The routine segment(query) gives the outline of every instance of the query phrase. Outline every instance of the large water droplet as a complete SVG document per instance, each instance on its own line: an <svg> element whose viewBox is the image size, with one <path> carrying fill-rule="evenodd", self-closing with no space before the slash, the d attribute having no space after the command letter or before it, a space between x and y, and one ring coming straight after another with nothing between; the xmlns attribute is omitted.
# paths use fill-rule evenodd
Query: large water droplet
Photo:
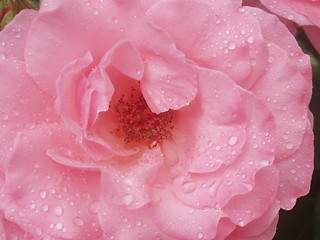
<svg viewBox="0 0 320 240"><path fill-rule="evenodd" d="M129 194L127 196L126 194L123 198L123 201L126 206L129 206L134 202L135 198L133 195Z"/></svg>
<svg viewBox="0 0 320 240"><path fill-rule="evenodd" d="M56 206L58 207L55 207L54 211L55 215L60 216L62 216L63 212L63 210L60 206Z"/></svg>
<svg viewBox="0 0 320 240"><path fill-rule="evenodd" d="M233 146L234 145L238 142L238 138L236 136L232 136L230 137L228 143L229 141L229 144Z"/></svg>
<svg viewBox="0 0 320 240"><path fill-rule="evenodd" d="M182 188L183 192L188 194L193 192L196 188L196 184L194 182L188 181L182 184Z"/></svg>

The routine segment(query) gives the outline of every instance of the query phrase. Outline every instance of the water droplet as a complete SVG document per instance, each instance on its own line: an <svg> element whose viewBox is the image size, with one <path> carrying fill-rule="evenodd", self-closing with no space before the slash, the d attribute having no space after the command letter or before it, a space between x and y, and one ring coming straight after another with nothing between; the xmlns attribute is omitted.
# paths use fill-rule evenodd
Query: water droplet
<svg viewBox="0 0 320 240"><path fill-rule="evenodd" d="M54 210L55 215L60 216L62 216L63 212L63 209L59 206L57 206Z"/></svg>
<svg viewBox="0 0 320 240"><path fill-rule="evenodd" d="M296 171L295 169L291 169L291 171L290 171L293 175L294 173L295 175Z"/></svg>
<svg viewBox="0 0 320 240"><path fill-rule="evenodd" d="M251 136L254 140L257 136L258 135L254 132L253 133L252 131Z"/></svg>
<svg viewBox="0 0 320 240"><path fill-rule="evenodd" d="M98 213L99 203L98 201L93 201L89 206L89 210L90 212L95 214Z"/></svg>
<svg viewBox="0 0 320 240"><path fill-rule="evenodd" d="M233 136L229 138L229 144L231 145L235 145L237 143L238 139L236 136Z"/></svg>
<svg viewBox="0 0 320 240"><path fill-rule="evenodd" d="M129 206L134 202L135 198L133 195L129 194L127 196L126 194L123 198L123 201L126 206Z"/></svg>
<svg viewBox="0 0 320 240"><path fill-rule="evenodd" d="M47 205L43 205L42 207L42 211L46 212L47 211L49 210L49 206Z"/></svg>
<svg viewBox="0 0 320 240"><path fill-rule="evenodd" d="M208 141L208 147L212 147L214 144L214 142L212 141Z"/></svg>
<svg viewBox="0 0 320 240"><path fill-rule="evenodd" d="M222 145L216 145L215 150L220 151L222 147L220 146Z"/></svg>
<svg viewBox="0 0 320 240"><path fill-rule="evenodd" d="M40 197L41 199L45 199L47 195L48 194L44 191L41 191L40 193Z"/></svg>
<svg viewBox="0 0 320 240"><path fill-rule="evenodd" d="M83 219L80 218L80 217L76 217L73 219L73 223L77 226L83 226L84 222Z"/></svg>
<svg viewBox="0 0 320 240"><path fill-rule="evenodd" d="M232 50L236 48L236 44L234 43L229 43L228 47L231 51Z"/></svg>
<svg viewBox="0 0 320 240"><path fill-rule="evenodd" d="M287 142L286 147L288 150L293 149L293 144L292 143L288 143Z"/></svg>
<svg viewBox="0 0 320 240"><path fill-rule="evenodd" d="M135 222L135 226L139 227L140 226L142 225L142 222L138 220Z"/></svg>
<svg viewBox="0 0 320 240"><path fill-rule="evenodd" d="M202 239L203 238L203 234L202 233L198 233L198 236L197 234L198 239Z"/></svg>
<svg viewBox="0 0 320 240"><path fill-rule="evenodd" d="M248 42L249 43L253 43L254 41L254 36L249 36L247 40Z"/></svg>
<svg viewBox="0 0 320 240"><path fill-rule="evenodd" d="M239 220L239 226L243 227L245 224L246 223L242 220Z"/></svg>
<svg viewBox="0 0 320 240"><path fill-rule="evenodd" d="M183 192L188 194L193 192L196 188L196 184L194 182L188 181L182 184L182 188Z"/></svg>
<svg viewBox="0 0 320 240"><path fill-rule="evenodd" d="M133 187L134 185L134 181L133 180L129 178L126 178L123 180L128 186Z"/></svg>
<svg viewBox="0 0 320 240"><path fill-rule="evenodd" d="M37 228L35 231L36 235L41 236L42 234L43 233L41 228Z"/></svg>
<svg viewBox="0 0 320 240"><path fill-rule="evenodd" d="M18 33L14 36L18 39L21 37L21 34Z"/></svg>
<svg viewBox="0 0 320 240"><path fill-rule="evenodd" d="M56 224L56 229L59 230L61 230L63 228L63 224L59 222Z"/></svg>
<svg viewBox="0 0 320 240"><path fill-rule="evenodd" d="M155 103L158 104L160 104L161 101L159 99L155 99Z"/></svg>

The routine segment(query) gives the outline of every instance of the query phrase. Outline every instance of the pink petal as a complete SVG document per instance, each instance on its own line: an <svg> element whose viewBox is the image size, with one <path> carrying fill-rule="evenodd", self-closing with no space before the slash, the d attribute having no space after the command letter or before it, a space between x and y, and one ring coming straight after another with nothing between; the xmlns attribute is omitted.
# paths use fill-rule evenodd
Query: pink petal
<svg viewBox="0 0 320 240"><path fill-rule="evenodd" d="M320 55L320 40L319 42L320 36L320 29L319 27L309 26L304 26L303 29L306 34L308 37L308 38L312 44L318 52Z"/></svg>
<svg viewBox="0 0 320 240"><path fill-rule="evenodd" d="M311 71L310 62L309 56L303 53L303 52L297 43L294 37L283 24L279 21L278 17L274 16L275 15L268 14L261 10L256 8L245 8L247 12L251 14L256 17L259 22L263 38L269 42L273 43L280 47L281 49L285 50L288 57L296 66L308 83L311 88L311 81L310 81L312 73ZM274 58L270 53L268 57L268 62L273 62ZM272 30L271 32L269 26L273 26ZM280 39L279 36L283 36Z"/></svg>
<svg viewBox="0 0 320 240"><path fill-rule="evenodd" d="M234 237L241 237L245 238L247 237L249 238L255 236L259 236L263 235L264 231L265 233L271 225L278 220L278 213L280 208L279 203L279 201L275 201L267 210L262 216L254 220L243 227L237 226L237 227L231 235Z"/></svg>
<svg viewBox="0 0 320 240"><path fill-rule="evenodd" d="M260 240L273 239L273 238L275 234L277 229L276 229L279 217L277 216L272 223L268 227L264 232L257 236L244 237L232 236L233 235L228 236L225 240Z"/></svg>
<svg viewBox="0 0 320 240"><path fill-rule="evenodd" d="M216 235L217 231L217 225L219 220L221 216L221 213L211 209L205 211L202 209L196 209L188 207L184 205L170 193L168 189L163 189L158 192L160 199L159 203L158 203L152 207L152 212L154 216L154 220L156 225L164 232L173 237L177 239L193 240L196 239L212 239Z"/></svg>
<svg viewBox="0 0 320 240"><path fill-rule="evenodd" d="M289 210L294 206L297 198L301 196L305 195L309 192L311 179L313 170L314 148L312 128L310 123L308 120L308 125L301 145L294 155L287 159L283 159L279 162L276 165L280 172L280 184L279 193L277 197L281 202L281 208Z"/></svg>
<svg viewBox="0 0 320 240"><path fill-rule="evenodd" d="M78 58L67 64L61 72L56 84L57 86L57 97L55 103L55 107L57 114L61 116L65 123L70 129L74 129L75 132L79 132L79 128L82 127L82 110L83 106L82 101L83 97L82 95L86 96L86 91L88 86L87 79L84 72L89 70L88 69L93 60L91 55L88 51L82 58Z"/></svg>
<svg viewBox="0 0 320 240"><path fill-rule="evenodd" d="M251 90L264 101L264 102L270 109L274 115L277 126L277 138L278 144L276 150L276 158L279 160L291 156L301 145L307 122L308 106L310 94L309 84L289 58L287 57L287 53L274 44L270 44L269 51L270 57L272 60L269 64L268 71L259 79Z"/></svg>
<svg viewBox="0 0 320 240"><path fill-rule="evenodd" d="M319 27L320 27L320 4L318 1L296 0L287 0L289 6L293 8L296 12L307 17L313 24ZM292 19L293 21L295 20L293 19Z"/></svg>
<svg viewBox="0 0 320 240"><path fill-rule="evenodd" d="M32 235L24 231L16 224L6 219L0 213L0 239L6 240L7 239L31 240L33 239Z"/></svg>
<svg viewBox="0 0 320 240"><path fill-rule="evenodd" d="M190 104L189 108L182 109L176 113L175 127L173 130L173 137L176 142L182 145L185 151L188 155L187 163L189 172L197 173L212 172L220 168L221 165L230 165L236 159L240 152L245 141L245 130L246 120L243 112L240 94L237 87L227 76L220 72L203 69L199 69L198 78L199 76L199 92L195 101ZM184 130L188 128L188 133Z"/></svg>
<svg viewBox="0 0 320 240"><path fill-rule="evenodd" d="M169 0L167 1L160 1L154 5L149 10L147 14L148 18L155 24L165 29L175 41L177 48L186 53L186 57L197 63L199 66L212 69L216 69L228 74L232 79L240 84L250 84L243 82L251 75L258 75L264 70L266 49L265 42L261 39L259 26L256 19L243 12L243 8L239 8L238 1L217 1L213 2L209 1L191 1ZM254 66L250 63L254 61ZM229 3L232 7L227 6ZM259 49L259 51L254 50Z"/></svg>
<svg viewBox="0 0 320 240"><path fill-rule="evenodd" d="M152 214L152 206L148 205L138 209L133 210L129 210L120 205L111 205L107 208L103 208L99 211L99 215L100 223L102 227L104 234L104 239L115 239L119 240L140 239L152 240L155 239L176 240L176 238L169 236L162 231L160 231L154 223L154 218ZM101 205L107 204L106 202L102 202Z"/></svg>
<svg viewBox="0 0 320 240"><path fill-rule="evenodd" d="M275 4L274 0L260 0L262 4L266 6L270 11L276 14L288 19L297 23L300 25L312 25L312 23L309 18L306 15L298 13L293 7L291 2L290 4L288 0L284 1L277 1Z"/></svg>
<svg viewBox="0 0 320 240"><path fill-rule="evenodd" d="M179 148L175 147L175 152L171 149L171 156L178 158L174 166L171 167L171 174L173 178L173 182L175 194L185 205L197 208L214 208L219 209L225 205L233 196L246 193L252 190L255 180L255 175L258 170L272 164L274 158L275 138L275 125L273 117L267 107L251 93L241 90L240 97L241 104L233 104L233 106L240 106L245 108L238 111L237 117L233 118L230 110L226 111L229 115L230 124L237 126L244 126L246 136L245 143L241 149L241 154L233 154L237 156L230 165L221 165L220 169L209 174L201 174L188 173L187 169L190 158L187 152L193 149L193 143L192 138L182 134L176 141L185 152L181 155ZM202 110L188 112L186 108L186 113L187 120L190 120L190 125L184 125L192 135L192 129L198 125L204 128L196 130L200 135L203 131L204 140L208 133L212 127L212 131L222 129L227 126L227 123L221 124L219 129L215 125L203 124L201 122L208 123L207 118L211 116L211 111L207 111L208 116L200 112ZM201 144L208 147L203 152L199 151L193 157L199 161L206 161L206 158L200 158L211 151L218 151L215 146L213 150L207 145ZM235 100L239 101L239 92L234 90L231 95L223 95L224 99ZM200 82L199 90L200 96L204 89L215 89L208 86L209 81L205 82ZM224 113L224 104L228 101L223 101L218 104L210 104L214 108L221 109L220 113ZM219 151L223 151L226 146L230 145L228 141L224 144L220 144ZM223 82L228 89L233 89L225 79ZM231 155L232 148L225 152L227 157ZM164 154L167 155L166 145L164 147ZM245 119L247 119L247 125L242 125ZM217 77L211 81L219 82ZM223 87L222 89L224 94L228 94ZM175 131L180 127L178 123ZM192 125L193 122L197 122L197 125ZM202 109L198 105L196 105L198 109ZM203 101L199 101L200 106ZM229 109L227 104L225 109ZM190 104L189 108L193 107ZM173 136L175 137L178 131Z"/></svg>
<svg viewBox="0 0 320 240"><path fill-rule="evenodd" d="M10 157L12 153L13 140L17 133L18 132L24 129L32 129L38 124L54 122L58 120L54 113L53 107L53 99L49 97L38 89L38 88L26 73L23 64L13 63L6 60L2 60L0 66L0 77L1 81L0 86L0 93L1 97L0 102L1 107L0 114L1 129L0 127L1 142L0 153L1 157L0 166L1 171L5 170L4 166L6 159Z"/></svg>
<svg viewBox="0 0 320 240"><path fill-rule="evenodd" d="M29 9L25 9L18 14L14 18L0 33L0 59L2 60L6 58L11 59L19 60L24 61L24 52L26 39L30 24L33 19L37 14L37 11Z"/></svg>
<svg viewBox="0 0 320 240"><path fill-rule="evenodd" d="M7 167L5 191L7 196L3 205L6 217L11 218L25 230L31 233L35 236L49 236L74 239L90 239L98 237L101 233L99 226L95 204L99 194L99 188L92 188L92 186L99 186L99 173L93 172L86 172L71 169L56 163L46 156L46 149L54 148L59 146L63 147L69 143L68 136L62 137L56 125L52 124L35 128L34 130L26 131L18 135L16 139L14 152ZM66 149L72 154L72 150Z"/></svg>
<svg viewBox="0 0 320 240"><path fill-rule="evenodd" d="M158 114L169 110L170 109L176 110L188 105L195 97L197 90L197 83L196 72L194 68L186 62L185 56L181 53L171 58L165 58L161 55L152 57L146 61L145 70L145 74L141 82L141 89L144 97L151 111Z"/></svg>
<svg viewBox="0 0 320 240"><path fill-rule="evenodd" d="M101 185L102 192L101 193L101 197L106 204L111 205L122 205L130 210L140 208L150 202L152 189L160 167L161 167L163 160L163 156L158 146L157 148L150 149L143 153L139 153L139 155L126 158L118 158L113 163L102 168Z"/></svg>
<svg viewBox="0 0 320 240"><path fill-rule="evenodd" d="M279 171L272 165L262 169L256 174L255 179L255 186L251 191L246 194L236 196L229 201L227 205L222 208L223 212L227 214L232 221L236 224L242 227L263 215L268 209L268 208L273 202L277 193L278 186L279 182Z"/></svg>

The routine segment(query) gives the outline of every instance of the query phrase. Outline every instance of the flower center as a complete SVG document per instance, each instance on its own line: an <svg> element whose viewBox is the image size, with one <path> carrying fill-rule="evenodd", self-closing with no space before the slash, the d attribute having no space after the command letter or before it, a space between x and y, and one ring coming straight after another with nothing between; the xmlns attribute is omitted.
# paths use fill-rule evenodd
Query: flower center
<svg viewBox="0 0 320 240"><path fill-rule="evenodd" d="M137 93L133 87L132 89L129 98L125 99L123 94L122 96L114 107L116 114L116 116L120 124L120 126L116 131L119 136L124 136L124 142L126 143L135 142L143 145L147 145L149 149L150 148L154 147L163 140L171 136L170 130L173 129L173 118L174 114L172 110L158 114L152 112L149 108L146 102L141 93Z"/></svg>

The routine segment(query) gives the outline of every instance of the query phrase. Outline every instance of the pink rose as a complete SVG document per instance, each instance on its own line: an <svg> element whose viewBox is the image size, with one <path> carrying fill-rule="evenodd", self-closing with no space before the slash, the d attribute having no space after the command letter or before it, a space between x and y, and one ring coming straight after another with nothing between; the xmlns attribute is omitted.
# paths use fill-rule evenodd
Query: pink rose
<svg viewBox="0 0 320 240"><path fill-rule="evenodd" d="M43 2L40 11L24 10L0 33L1 124L0 227L4 238L37 239L148 239L211 239L218 240L273 239L280 208L288 210L294 206L296 199L308 193L313 164L313 150L312 117L308 109L311 92L311 72L309 59L300 49L291 34L277 18L256 8L241 7L241 1L230 0L202 1L195 0L131 1L120 0L78 1L49 0Z"/></svg>

